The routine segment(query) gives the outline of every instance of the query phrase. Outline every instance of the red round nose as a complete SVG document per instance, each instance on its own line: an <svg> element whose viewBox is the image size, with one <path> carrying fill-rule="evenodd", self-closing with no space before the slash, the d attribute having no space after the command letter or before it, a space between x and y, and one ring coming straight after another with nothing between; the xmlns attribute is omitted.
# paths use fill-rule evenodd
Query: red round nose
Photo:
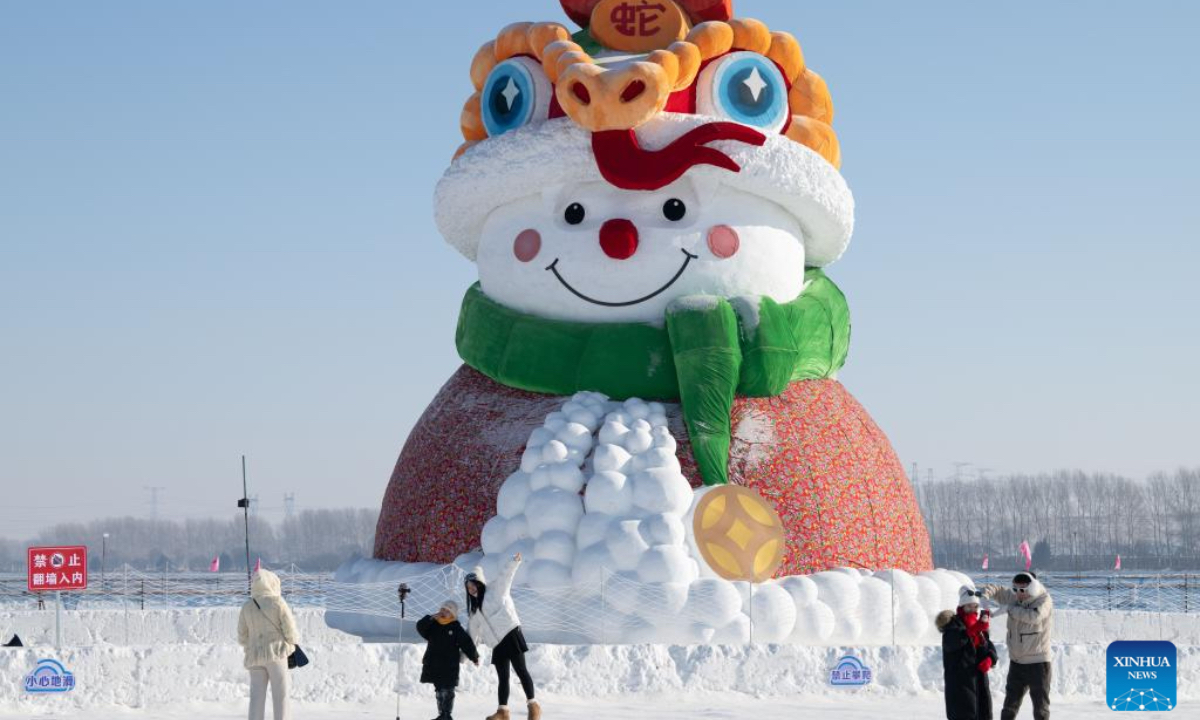
<svg viewBox="0 0 1200 720"><path fill-rule="evenodd" d="M600 243L605 253L613 259L624 260L634 255L638 247L638 232L636 227L631 221L623 219L613 219L605 222L600 231Z"/></svg>

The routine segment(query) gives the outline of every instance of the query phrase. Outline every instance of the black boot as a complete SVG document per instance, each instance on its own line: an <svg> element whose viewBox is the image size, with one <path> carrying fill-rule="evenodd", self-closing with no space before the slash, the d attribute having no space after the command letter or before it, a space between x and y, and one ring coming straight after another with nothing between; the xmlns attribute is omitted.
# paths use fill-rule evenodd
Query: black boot
<svg viewBox="0 0 1200 720"><path fill-rule="evenodd" d="M438 715L432 720L444 720L445 716L444 704L444 691L439 688L435 688L435 697L437 705Z"/></svg>
<svg viewBox="0 0 1200 720"><path fill-rule="evenodd" d="M439 716L434 720L452 720L452 714L455 696L455 692L453 688L435 689Z"/></svg>

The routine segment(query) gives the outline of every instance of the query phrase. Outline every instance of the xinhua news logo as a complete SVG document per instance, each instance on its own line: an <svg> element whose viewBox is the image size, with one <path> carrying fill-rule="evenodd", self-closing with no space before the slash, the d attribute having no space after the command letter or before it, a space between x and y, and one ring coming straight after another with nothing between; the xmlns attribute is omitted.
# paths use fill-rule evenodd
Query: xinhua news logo
<svg viewBox="0 0 1200 720"><path fill-rule="evenodd" d="M1166 641L1117 641L1110 644L1107 650L1106 704L1113 711L1168 711L1174 709L1177 701L1177 650L1173 643Z"/></svg>

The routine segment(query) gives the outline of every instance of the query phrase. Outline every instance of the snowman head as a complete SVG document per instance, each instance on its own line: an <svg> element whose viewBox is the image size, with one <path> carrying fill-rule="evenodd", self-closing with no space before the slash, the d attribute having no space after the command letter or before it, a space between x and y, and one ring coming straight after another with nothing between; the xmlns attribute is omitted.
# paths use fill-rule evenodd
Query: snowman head
<svg viewBox="0 0 1200 720"><path fill-rule="evenodd" d="M478 264L483 292L504 305L540 316L589 322L658 321L671 301L688 295L767 296L785 303L803 292L804 269L832 263L846 250L853 224L853 200L839 172L840 150L831 127L832 107L824 82L806 67L797 41L785 33L771 33L758 21L729 19L727 2L661 0L653 4L616 0L565 0L572 16L591 11L589 30L573 37L555 23L511 25L480 50L471 68L476 91L465 107L462 124L466 141L437 188L436 207L439 228L450 243ZM576 40L591 44L589 54Z"/></svg>

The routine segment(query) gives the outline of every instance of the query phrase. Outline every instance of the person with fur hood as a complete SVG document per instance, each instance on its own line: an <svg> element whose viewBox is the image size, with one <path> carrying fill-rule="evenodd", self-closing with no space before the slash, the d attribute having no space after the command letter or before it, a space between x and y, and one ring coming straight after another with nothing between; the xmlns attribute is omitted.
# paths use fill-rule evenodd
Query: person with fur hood
<svg viewBox="0 0 1200 720"><path fill-rule="evenodd" d="M1051 638L1053 627L1053 600L1033 572L1021 572L1014 576L1011 589L989 584L982 589L983 596L1003 606L1008 616L1007 627L1007 644L1010 660L1001 720L1015 720L1025 694L1029 692L1033 705L1034 720L1049 720L1050 714L1049 690L1051 682Z"/></svg>
<svg viewBox="0 0 1200 720"><path fill-rule="evenodd" d="M459 607L453 600L446 600L435 615L426 615L417 622L416 630L428 643L422 662L421 682L434 685L439 714L435 720L451 720L459 677L460 665L463 655L478 666L480 660L475 644L457 619Z"/></svg>
<svg viewBox="0 0 1200 720"><path fill-rule="evenodd" d="M516 572L522 560L521 554L517 552L504 567L496 581L489 586L486 582L482 569L478 567L465 578L470 633L475 642L492 647L492 663L497 672L499 683L498 691L499 709L486 720L510 720L510 713L507 705L509 696L510 669L516 673L527 699L529 720L540 720L541 708L535 697L535 688L524 657L529 648L520 626L520 621L510 592Z"/></svg>
<svg viewBox="0 0 1200 720"><path fill-rule="evenodd" d="M288 716L288 658L294 650L299 638L294 617L288 605L281 595L281 584L278 576L269 570L259 569L253 575L250 599L241 608L238 624L238 642L244 649L244 665L249 670L251 682L249 720L263 720L268 685L270 686L275 720L285 720Z"/></svg>
<svg viewBox="0 0 1200 720"><path fill-rule="evenodd" d="M946 711L948 720L992 720L993 715L988 674L998 659L995 648L989 637L990 616L986 611L980 615L980 592L965 586L960 592L957 611L946 610L939 613L936 622L942 637Z"/></svg>

